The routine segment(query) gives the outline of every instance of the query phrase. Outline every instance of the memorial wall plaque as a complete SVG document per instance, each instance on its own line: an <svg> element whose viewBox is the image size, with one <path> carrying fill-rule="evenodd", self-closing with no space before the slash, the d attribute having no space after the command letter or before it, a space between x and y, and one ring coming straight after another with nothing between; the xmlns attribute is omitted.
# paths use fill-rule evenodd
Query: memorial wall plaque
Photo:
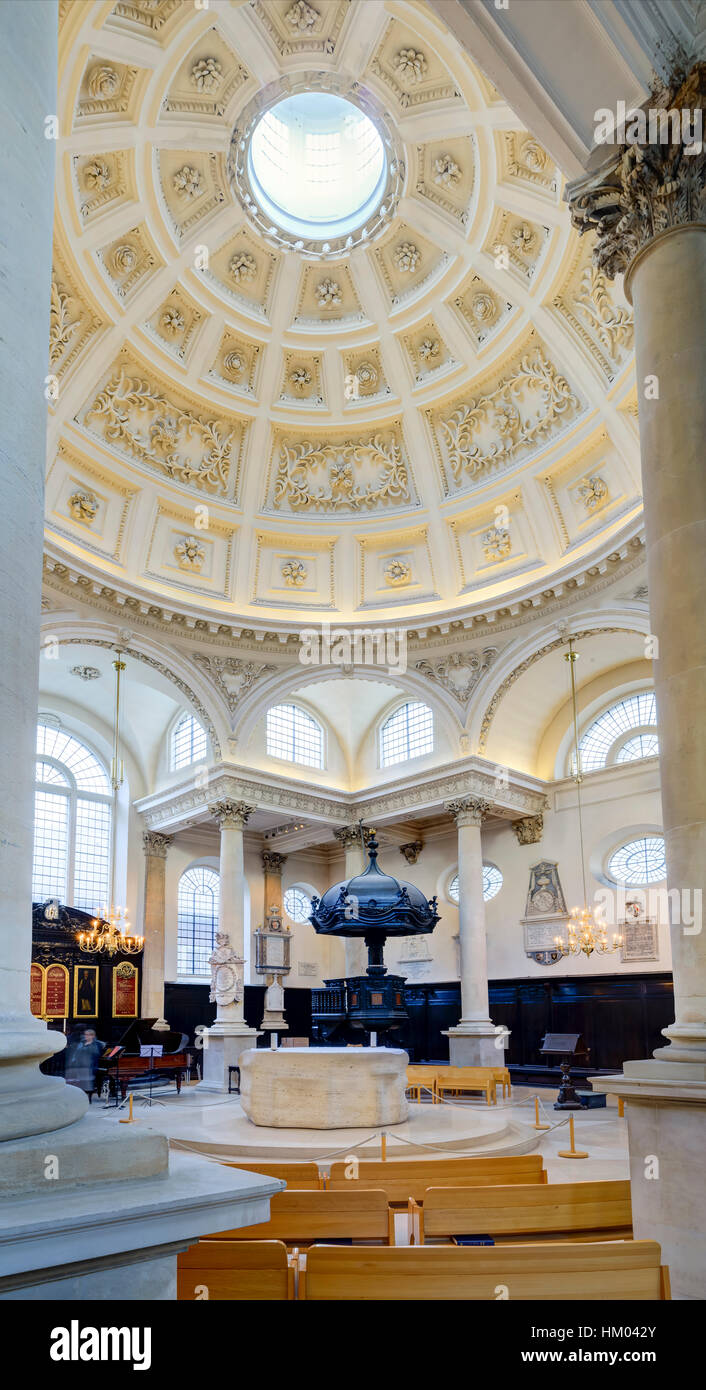
<svg viewBox="0 0 706 1390"><path fill-rule="evenodd" d="M33 962L30 969L30 1007L31 1013L35 1016L41 1016L44 1011L44 972L43 968L40 964Z"/></svg>
<svg viewBox="0 0 706 1390"><path fill-rule="evenodd" d="M51 964L46 967L45 982L45 992L44 1015L48 1018L66 1018L70 1015L69 998L69 973L67 968L60 964Z"/></svg>
<svg viewBox="0 0 706 1390"><path fill-rule="evenodd" d="M138 968L129 962L124 961L113 968L112 977L112 1017L133 1018L137 1017L138 982L139 976Z"/></svg>
<svg viewBox="0 0 706 1390"><path fill-rule="evenodd" d="M622 963L628 963L642 961L654 961L659 959L658 923L655 918L643 918L641 919L627 919L620 924L618 929L623 939L621 958Z"/></svg>
<svg viewBox="0 0 706 1390"><path fill-rule="evenodd" d="M524 946L526 955L542 965L553 965L562 958L562 952L556 946L556 937L566 942L568 913L558 873L558 864L552 861L541 861L530 868L530 879L524 918L520 919L524 930Z"/></svg>

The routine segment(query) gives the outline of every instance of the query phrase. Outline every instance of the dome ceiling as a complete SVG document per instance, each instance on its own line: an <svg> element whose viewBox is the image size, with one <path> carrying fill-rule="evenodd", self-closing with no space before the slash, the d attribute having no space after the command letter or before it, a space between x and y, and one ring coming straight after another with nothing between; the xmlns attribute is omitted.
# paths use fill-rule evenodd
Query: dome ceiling
<svg viewBox="0 0 706 1390"><path fill-rule="evenodd" d="M640 545L639 460L630 309L590 263L590 245L570 230L559 170L432 14L418 5L367 0L257 0L198 9L188 0L121 0L61 6L56 242L50 328L47 546L50 564L88 579L98 593L165 611L294 627L328 618L417 621L542 604L633 558ZM387 174L382 206L346 248L287 236L259 210L251 216L233 153L263 93L300 92L312 84L384 115Z"/></svg>

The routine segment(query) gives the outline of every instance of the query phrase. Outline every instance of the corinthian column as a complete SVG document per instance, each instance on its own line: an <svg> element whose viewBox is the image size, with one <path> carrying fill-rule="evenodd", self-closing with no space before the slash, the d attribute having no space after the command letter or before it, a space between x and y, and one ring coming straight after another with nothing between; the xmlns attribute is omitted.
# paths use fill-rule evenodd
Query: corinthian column
<svg viewBox="0 0 706 1390"><path fill-rule="evenodd" d="M220 826L220 869L219 932L226 936L236 956L245 961L245 882L243 829L254 809L244 803L225 799L210 806L209 810ZM209 1090L229 1092L229 1067L237 1066L240 1053L255 1046L259 1031L247 1026L244 1016L244 977L238 996L228 1008L228 1018L220 1017L204 1035L203 1073L202 1088Z"/></svg>
<svg viewBox="0 0 706 1390"><path fill-rule="evenodd" d="M364 846L370 837L370 830L363 829L363 842L361 842L361 828L357 823L333 829L334 837L343 849L345 858L344 879L348 880L364 872L367 863ZM362 938L346 938L344 942L345 948L345 962L344 969L346 978L364 974L367 968L367 952Z"/></svg>
<svg viewBox="0 0 706 1390"><path fill-rule="evenodd" d="M142 1004L142 1017L156 1017L156 1028L167 1028L163 1017L164 1003L165 904L165 876L167 851L172 838L158 832L147 831L143 833L143 846L145 857L144 919L143 926L144 938Z"/></svg>
<svg viewBox="0 0 706 1390"><path fill-rule="evenodd" d="M656 1049L653 1060L625 1062L623 1077L593 1084L626 1097L632 1170L635 1234L658 1238L678 1296L706 1297L702 1155L706 1144L706 938L701 917L706 877L706 472L704 457L706 434L706 154L678 138L674 143L616 146L597 172L570 185L566 193L578 231L596 231L594 260L609 278L624 272L626 293L634 307L636 366L651 625L658 643L654 671L659 730L661 787L670 907L675 1019L664 1031L670 1045ZM706 64L700 62L667 99L668 107L703 116L706 93ZM658 1155L661 1180L645 1182L644 1155Z"/></svg>
<svg viewBox="0 0 706 1390"><path fill-rule="evenodd" d="M504 1056L502 1034L497 1032L489 1017L487 957L481 826L490 808L488 802L471 796L447 803L446 809L455 821L458 833L459 941L460 953L461 1020L447 1034L450 1041L450 1060L452 1065L487 1066L502 1065Z"/></svg>

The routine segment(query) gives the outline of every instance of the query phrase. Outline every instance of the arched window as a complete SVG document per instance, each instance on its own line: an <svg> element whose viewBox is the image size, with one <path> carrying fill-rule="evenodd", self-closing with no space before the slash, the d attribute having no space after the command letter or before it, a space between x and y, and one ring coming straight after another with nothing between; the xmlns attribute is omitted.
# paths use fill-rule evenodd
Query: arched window
<svg viewBox="0 0 706 1390"><path fill-rule="evenodd" d="M52 898L93 913L105 910L110 898L109 872L112 806L112 792L107 772L95 754L80 741L57 725L40 722L37 729L37 757L32 895L36 902Z"/></svg>
<svg viewBox="0 0 706 1390"><path fill-rule="evenodd" d="M380 762L383 767L389 766L433 752L434 742L433 713L428 706L420 702L408 702L397 709L385 722L380 731Z"/></svg>
<svg viewBox="0 0 706 1390"><path fill-rule="evenodd" d="M608 861L608 873L615 882L628 886L642 886L663 881L666 877L665 842L661 835L650 835L631 840L622 845L612 853Z"/></svg>
<svg viewBox="0 0 706 1390"><path fill-rule="evenodd" d="M495 897L502 887L504 879L502 872L494 864L483 862L483 892L484 900L488 901ZM458 904L459 900L459 876L457 872L449 882L448 895L451 900Z"/></svg>
<svg viewBox="0 0 706 1390"><path fill-rule="evenodd" d="M581 768L583 772L595 770L609 765L657 755L659 748L657 734L649 731L658 724L654 692L641 692L620 700L606 710L591 723L579 742ZM571 771L575 771L575 754L571 755Z"/></svg>
<svg viewBox="0 0 706 1390"><path fill-rule="evenodd" d="M171 769L176 770L206 758L208 746L206 731L202 725L192 714L185 712L174 726L171 736Z"/></svg>
<svg viewBox="0 0 706 1390"><path fill-rule="evenodd" d="M323 730L316 720L305 711L294 704L281 704L270 708L267 712L266 723L266 746L268 755L293 763L322 769L324 764L324 739Z"/></svg>
<svg viewBox="0 0 706 1390"><path fill-rule="evenodd" d="M183 873L179 881L177 906L178 912L177 971L180 976L209 976L208 960L213 950L218 923L220 882L217 870L203 866L194 866Z"/></svg>
<svg viewBox="0 0 706 1390"><path fill-rule="evenodd" d="M294 886L287 889L284 894L283 903L286 914L294 923L301 923L308 922L312 908L311 899L302 887Z"/></svg>

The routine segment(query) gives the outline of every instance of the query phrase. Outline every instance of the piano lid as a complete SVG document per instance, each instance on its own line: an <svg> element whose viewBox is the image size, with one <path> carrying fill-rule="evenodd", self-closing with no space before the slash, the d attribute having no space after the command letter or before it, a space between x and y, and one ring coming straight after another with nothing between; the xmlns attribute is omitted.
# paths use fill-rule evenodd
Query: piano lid
<svg viewBox="0 0 706 1390"><path fill-rule="evenodd" d="M163 1055L179 1052L188 1045L188 1036L179 1031L159 1029L155 1030L153 1026L157 1021L156 1017L132 1020L128 1027L118 1041L118 1046L124 1048L125 1053L139 1055L141 1045L163 1046Z"/></svg>

